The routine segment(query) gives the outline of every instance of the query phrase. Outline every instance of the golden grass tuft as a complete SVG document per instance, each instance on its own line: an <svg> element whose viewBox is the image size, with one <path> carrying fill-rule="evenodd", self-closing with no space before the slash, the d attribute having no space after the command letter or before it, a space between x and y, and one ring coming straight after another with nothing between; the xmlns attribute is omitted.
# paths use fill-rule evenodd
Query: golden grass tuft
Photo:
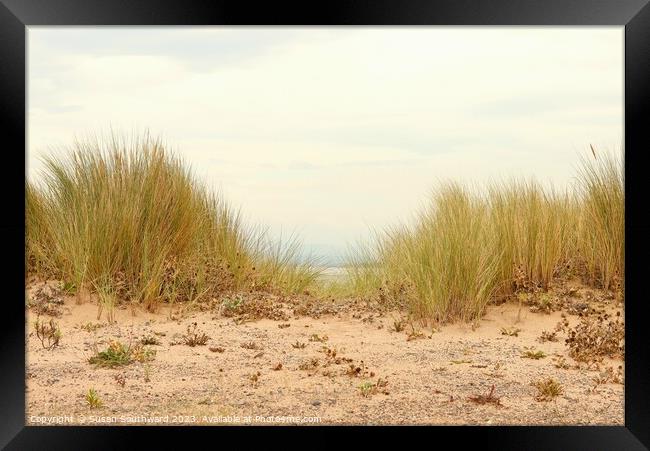
<svg viewBox="0 0 650 451"><path fill-rule="evenodd" d="M580 196L582 211L579 232L579 250L585 262L591 282L599 285L606 289L624 286L624 233L625 229L624 170L623 163L607 154L597 153L592 146L593 158L582 158L579 173Z"/></svg>
<svg viewBox="0 0 650 451"><path fill-rule="evenodd" d="M525 289L547 290L555 277L562 276L571 268L586 267L588 282L612 289L621 288L624 269L624 189L622 165L610 154L594 152L594 159L582 159L576 189L560 192L533 181L517 180L490 184L482 190L469 189L456 183L446 183L435 191L429 203L412 224L390 228L375 235L369 243L363 243L351 252L346 264L348 294L375 298L388 305L408 308L414 316L436 321L469 320L480 316L488 302L496 297L507 297Z"/></svg>
<svg viewBox="0 0 650 451"><path fill-rule="evenodd" d="M109 315L117 301L126 300L154 309L160 301L198 300L225 290L255 289L276 290L285 293L299 292L315 280L318 272L311 262L299 263L300 243L293 239L288 245L271 243L263 232L244 226L239 213L231 208L221 196L212 193L195 178L185 162L171 153L160 139L145 134L138 138L122 138L115 136L75 141L65 158L46 157L40 184L26 184L26 261L28 272L43 276L63 279L79 291L83 286L97 293Z"/></svg>

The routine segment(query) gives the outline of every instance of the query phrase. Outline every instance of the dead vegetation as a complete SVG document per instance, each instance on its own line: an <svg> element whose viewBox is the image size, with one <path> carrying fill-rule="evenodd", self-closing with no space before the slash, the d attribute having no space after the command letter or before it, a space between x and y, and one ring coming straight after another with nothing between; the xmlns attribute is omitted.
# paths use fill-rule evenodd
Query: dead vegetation
<svg viewBox="0 0 650 451"><path fill-rule="evenodd" d="M62 314L62 305L64 304L62 283L58 282L44 282L40 287L35 289L27 301L27 306L38 315L44 315L59 318Z"/></svg>
<svg viewBox="0 0 650 451"><path fill-rule="evenodd" d="M624 324L620 317L620 311L613 320L609 314L600 314L596 317L582 317L580 322L576 326L571 328L566 318L560 323L560 329L568 335L565 342L569 350L569 355L575 360L579 362L592 362L601 360L603 356L624 359Z"/></svg>
<svg viewBox="0 0 650 451"><path fill-rule="evenodd" d="M259 344L253 341L248 341L250 342L245 342L240 344L240 347L250 350L261 350L262 348Z"/></svg>
<svg viewBox="0 0 650 451"><path fill-rule="evenodd" d="M534 293L536 294L525 293L525 301L530 307L530 311L536 313L542 313L549 314L559 309L560 305L559 298L548 292L544 292L540 293Z"/></svg>
<svg viewBox="0 0 650 451"><path fill-rule="evenodd" d="M567 314L581 317L584 316L596 315L604 313L603 307L617 298L619 294L615 292L604 290L584 289L579 289L573 286L567 286L566 282L563 278L559 277L546 291L539 287L529 287L525 289L521 288L515 295L516 300L522 305L528 306L531 312L549 314L557 311L561 311Z"/></svg>
<svg viewBox="0 0 650 451"><path fill-rule="evenodd" d="M308 371L317 369L320 365L320 361L316 358L310 358L310 359L303 361L298 367L299 370Z"/></svg>
<svg viewBox="0 0 650 451"><path fill-rule="evenodd" d="M114 375L114 378L116 382L120 387L124 388L126 383L126 376L122 373Z"/></svg>
<svg viewBox="0 0 650 451"><path fill-rule="evenodd" d="M140 344L145 345L160 345L160 341L155 334L144 334L140 340Z"/></svg>
<svg viewBox="0 0 650 451"><path fill-rule="evenodd" d="M55 349L59 344L62 334L58 325L52 318L48 323L42 322L38 316L34 324L36 335L44 349L49 350Z"/></svg>
<svg viewBox="0 0 650 451"><path fill-rule="evenodd" d="M370 372L362 359L357 363L349 363L348 367L345 370L345 375L352 377L374 377L374 372Z"/></svg>
<svg viewBox="0 0 650 451"><path fill-rule="evenodd" d="M292 343L292 347L296 349L304 349L306 346L306 344L302 342L298 341L294 342L296 343Z"/></svg>
<svg viewBox="0 0 650 451"><path fill-rule="evenodd" d="M495 312L491 311L480 327L487 327L479 335L483 342L462 339L438 355L441 343L446 343L446 333L455 326L446 326L441 329L442 341L422 342L406 346L403 339L413 327L407 322L403 335L394 335L387 330L377 331L366 324L370 344L389 342L390 348L407 348L414 361L425 362L427 372L439 374L438 379L429 379L418 389L415 381L404 382L410 376L403 374L392 363L385 365L380 356L366 346L366 335L359 335L363 342L361 346L349 348L350 341L341 340L351 332L341 333L341 320L309 322L302 320L292 324L295 329L290 333L277 329L278 325L265 320L256 326L234 327L230 321L221 319L216 323L209 322L210 312L205 312L206 322L196 319L210 334L215 343L228 347L229 355L217 356L212 352L225 352L224 347L210 346L208 354L180 349L175 351L186 356L207 357L206 362L218 366L210 369L209 373L215 373L227 383L234 383L234 390L243 390L247 396L259 396L254 402L266 402L280 385L297 381L295 385L302 390L311 386L327 391L335 388L331 398L322 398L323 405L330 405L330 399L335 399L342 405L341 396L356 400L361 405L378 407L392 399L372 396L389 391L401 401L407 395L417 397L419 391L426 391L428 397L436 389L443 390L433 398L442 404L447 398L454 400L457 408L476 414L494 413L491 421L500 422L508 416L507 411L513 409L520 413L522 403L536 405L537 412L547 408L543 403L537 404L532 398L542 401L557 399L554 386L543 387L540 381L539 388L512 387L513 379L524 373L528 382L542 377L534 371L541 370L556 378L561 371L552 369L554 364L559 368L574 363L566 351L560 351L561 345L548 345L548 353L561 352L566 358L561 357L546 365L523 361L517 358L522 345L533 343L544 327L551 330L555 322L544 319L549 326L524 325L525 333L515 340L499 338L501 324L492 322ZM103 385L90 381L81 387L93 385L99 389L106 388L111 401L110 410L114 409L120 394L132 393L139 384L147 390L158 386L159 380L169 379L163 372L163 362L153 362L151 366L135 365L122 372L121 367L104 376ZM588 374L577 372L563 374L567 381L581 379L582 389L603 392L597 396L617 396L622 387L606 386L623 382L621 371L617 372L615 364L612 370L606 369ZM127 332L140 347L162 337L151 329L167 327L167 336L180 336L179 332L185 332L188 323L180 325L172 321L167 325L160 324L153 326L148 317L143 319L136 333ZM64 321L70 327L74 327L75 336L86 341L96 338L102 341L108 331L117 330L117 326L111 326L96 337L90 337L69 321ZM441 379L462 380L464 389L454 391L454 382L436 385ZM297 341L295 348L307 348L305 352L293 351L288 346L297 338L306 342ZM516 315L516 306L506 306L504 312L508 315ZM576 386L567 382L566 391L575 396ZM96 364L110 368L122 365L117 363ZM310 402L310 398L290 401L298 403ZM534 348L529 348L531 356L541 352ZM359 321L354 321L354 326L346 325L351 330L359 326ZM496 345L497 349L494 354L486 346ZM253 360L261 355L261 344L265 348L264 357ZM384 376L389 376L391 383L386 387ZM499 347L507 348L507 353L499 354ZM565 338L564 333L554 331L557 337ZM590 396L593 404L601 401L594 396ZM196 374L207 374L194 372L187 381L191 382ZM127 382L130 387L125 391L120 390ZM229 335L236 330L240 331L240 335ZM525 367L534 368L531 372L526 373ZM169 346L168 339L163 339L165 347ZM494 387L497 382L501 385L499 391ZM68 350L67 335L64 349ZM242 366L249 368L240 373ZM155 382L143 383L153 378ZM566 406L563 401L558 407ZM382 317L383 322L390 318ZM570 324L575 325L579 318ZM566 380L558 378L564 384ZM305 324L310 327L302 329Z"/></svg>
<svg viewBox="0 0 650 451"><path fill-rule="evenodd" d="M420 330L415 330L413 327L412 329L407 335L406 341L410 341L427 338L431 338L431 336L427 337L425 333Z"/></svg>
<svg viewBox="0 0 650 451"><path fill-rule="evenodd" d="M404 319L403 318L400 318L393 320L393 322L391 330L395 332L401 332L405 329L406 323Z"/></svg>
<svg viewBox="0 0 650 451"><path fill-rule="evenodd" d="M186 333L182 338L182 343L188 346L193 347L198 346L202 346L206 344L210 338L207 334L205 334L202 330L198 329L198 324L195 322L190 325L188 325Z"/></svg>
<svg viewBox="0 0 650 451"><path fill-rule="evenodd" d="M338 365L345 363L352 363L353 359L345 357L338 355L338 351L334 348L327 347L323 347L322 351L325 355L325 365L323 366L328 366L333 364Z"/></svg>
<svg viewBox="0 0 650 451"><path fill-rule="evenodd" d="M501 402L499 397L495 395L495 386L493 383L490 389L487 394L481 394L470 396L468 399L474 403L482 405L489 404L497 406L502 406Z"/></svg>
<svg viewBox="0 0 650 451"><path fill-rule="evenodd" d="M606 367L603 371L599 371L599 374L593 378L594 383L595 385L591 388L594 393L600 385L610 384L624 384L623 368L621 364L615 369L611 366Z"/></svg>
<svg viewBox="0 0 650 451"><path fill-rule="evenodd" d="M539 338L538 337L538 341L542 343L547 342L556 342L558 341L557 332L555 331L549 332L551 331L543 331Z"/></svg>
<svg viewBox="0 0 650 451"><path fill-rule="evenodd" d="M222 302L220 312L222 316L226 317L233 318L237 324L264 319L269 319L277 321L287 321L289 318L279 297L265 293L249 293L225 298Z"/></svg>
<svg viewBox="0 0 650 451"><path fill-rule="evenodd" d="M335 315L340 313L345 310L350 308L350 305L337 303L332 299L315 299L310 296L308 296L303 299L300 299L299 302L295 302L293 309L293 314L298 317L305 316L317 319L325 315Z"/></svg>
<svg viewBox="0 0 650 451"><path fill-rule="evenodd" d="M323 343L327 341L328 341L329 337L327 335L319 336L319 335L315 333L311 335L308 340L311 342L316 342Z"/></svg>
<svg viewBox="0 0 650 451"><path fill-rule="evenodd" d="M517 337L519 333L521 330L520 328L512 327L502 327L500 331L501 335L512 336Z"/></svg>

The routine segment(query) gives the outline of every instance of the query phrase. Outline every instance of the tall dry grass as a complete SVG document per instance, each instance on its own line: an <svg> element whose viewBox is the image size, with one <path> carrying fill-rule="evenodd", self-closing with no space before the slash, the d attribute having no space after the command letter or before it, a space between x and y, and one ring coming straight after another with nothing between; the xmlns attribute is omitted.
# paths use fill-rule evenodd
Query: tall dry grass
<svg viewBox="0 0 650 451"><path fill-rule="evenodd" d="M500 293L506 295L510 294L517 288L516 281L522 278L526 281L547 289L559 264L564 261L569 253L568 248L571 242L570 236L575 229L575 213L570 193L558 193L551 189L545 189L534 181L513 180L507 183L494 184L488 188L488 207L490 211L490 226L495 237L494 245L496 250L501 253L499 267Z"/></svg>
<svg viewBox="0 0 650 451"><path fill-rule="evenodd" d="M593 158L582 158L579 170L579 193L582 209L580 218L578 239L579 251L585 263L591 282L607 289L624 287L624 237L625 233L624 168L622 161L609 155L597 152L592 148Z"/></svg>
<svg viewBox="0 0 650 451"><path fill-rule="evenodd" d="M391 228L375 235L374 239L357 247L347 260L347 287L350 294L378 297L383 302L408 308L413 315L438 321L475 318L480 316L488 302L497 296L509 296L524 285L547 290L554 278L571 268L582 266L587 268L587 282L608 288L621 281L624 268L624 189L622 164L610 154L594 154L595 158L581 160L577 188L564 192L545 187L532 180L512 180L488 185L483 190L469 189L453 182L436 190L429 203L412 224Z"/></svg>
<svg viewBox="0 0 650 451"><path fill-rule="evenodd" d="M46 157L40 185L26 184L26 253L28 270L39 275L61 278L79 290L83 287L96 292L109 310L120 298L142 304L151 309L164 300L197 300L223 290L260 288L258 281L264 280L264 289L290 293L302 290L316 278L317 270L309 262L298 263L299 244L272 246L264 233L244 225L238 212L234 210L219 196L212 193L194 177L185 162L168 151L161 140L147 135L137 138L94 138L75 142L65 158Z"/></svg>

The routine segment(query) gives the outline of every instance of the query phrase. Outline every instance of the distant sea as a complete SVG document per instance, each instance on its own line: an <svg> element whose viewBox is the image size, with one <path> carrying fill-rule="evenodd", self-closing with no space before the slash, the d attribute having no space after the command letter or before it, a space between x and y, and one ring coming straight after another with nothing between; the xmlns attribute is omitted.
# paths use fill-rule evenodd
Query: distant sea
<svg viewBox="0 0 650 451"><path fill-rule="evenodd" d="M334 280L342 278L345 274L345 267L341 266L329 266L324 269L319 277L323 280Z"/></svg>

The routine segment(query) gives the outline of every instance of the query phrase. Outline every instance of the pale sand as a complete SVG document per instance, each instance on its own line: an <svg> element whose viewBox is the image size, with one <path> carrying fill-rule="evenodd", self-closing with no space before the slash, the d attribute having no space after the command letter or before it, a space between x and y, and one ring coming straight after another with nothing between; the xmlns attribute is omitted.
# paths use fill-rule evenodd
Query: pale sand
<svg viewBox="0 0 650 451"><path fill-rule="evenodd" d="M293 417L317 417L320 424L624 424L624 385L607 383L592 391L597 370L556 369L551 358L556 353L569 359L562 334L558 342L536 342L542 331L551 331L561 318L559 312L548 314L530 313L524 306L518 323L518 305L491 306L477 329L465 324L445 326L429 338L406 341L409 326L403 333L390 331L395 314L380 314L355 309L317 319L291 316L289 328L278 328L282 321L261 320L236 326L232 318L217 317L215 312L194 312L177 321L169 320L165 308L156 314L117 309L117 323L89 332L79 329L78 325L97 321L97 306L90 301L77 306L72 298L66 298L63 316L58 320L64 336L58 349L45 351L33 333L34 313L28 311L27 368L27 424L39 424L38 416L64 416L64 424L94 424L102 416L102 424L148 419L166 422L237 424L247 423L262 424L260 417ZM96 368L88 363L94 344L104 350L109 339L116 338L128 344L153 331L164 333L154 361L149 363L150 382L145 382L145 364L136 363L117 369ZM549 403L534 400L537 390L529 383L551 376L564 386L564 394ZM347 363L325 365L324 345L337 350L337 355L366 363L368 373L360 378L346 375ZM211 338L206 346L170 345L173 339L195 321ZM366 381L376 381L378 377L388 379L387 392L363 397L359 386ZM503 406L473 404L468 397L487 393L493 384ZM93 386L105 405L101 409L89 409L84 394ZM548 357L536 361L519 357L525 345L545 351ZM314 370L301 370L297 367L313 358L319 359L320 366ZM518 337L503 336L500 328L514 326L522 329ZM241 343L254 341L264 349L260 350L243 349ZM330 337L326 343L308 341L312 334ZM126 384L120 388L113 376L123 373ZM208 347L225 347L224 353L211 352ZM291 347L297 341L306 343L304 350ZM249 377L259 371L261 375L255 385ZM282 370L274 371L272 367L282 362ZM623 361L611 361L615 368ZM608 311L621 310L610 305ZM573 324L578 318L568 316Z"/></svg>

